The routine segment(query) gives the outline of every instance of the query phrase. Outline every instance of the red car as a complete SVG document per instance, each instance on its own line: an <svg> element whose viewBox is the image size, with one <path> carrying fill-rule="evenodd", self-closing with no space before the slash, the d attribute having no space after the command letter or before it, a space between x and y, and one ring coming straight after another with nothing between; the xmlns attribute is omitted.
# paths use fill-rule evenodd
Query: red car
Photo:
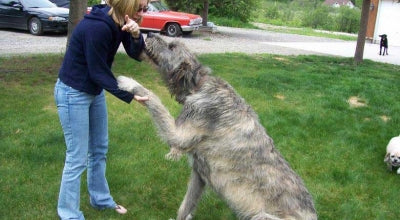
<svg viewBox="0 0 400 220"><path fill-rule="evenodd" d="M198 29L202 24L202 17L199 15L185 13L172 11L166 6L158 0L151 0L148 6L148 11L145 13L143 13L143 19L142 23L140 27L142 31L154 31L164 33L168 36L174 37L178 36L182 34L189 34Z"/></svg>

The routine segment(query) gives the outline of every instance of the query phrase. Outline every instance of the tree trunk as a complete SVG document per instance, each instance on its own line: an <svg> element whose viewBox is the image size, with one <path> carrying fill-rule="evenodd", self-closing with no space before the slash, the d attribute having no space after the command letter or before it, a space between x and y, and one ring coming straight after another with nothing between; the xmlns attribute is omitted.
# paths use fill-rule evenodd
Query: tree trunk
<svg viewBox="0 0 400 220"><path fill-rule="evenodd" d="M202 15L203 21L202 19L202 24L203 26L207 26L208 20L208 16L209 4L209 0L204 0Z"/></svg>
<svg viewBox="0 0 400 220"><path fill-rule="evenodd" d="M356 49L355 53L354 58L355 63L358 64L362 63L366 36L367 27L369 14L369 11L371 0L363 0L361 15L360 24L360 29L359 29L357 42Z"/></svg>
<svg viewBox="0 0 400 220"><path fill-rule="evenodd" d="M70 1L69 16L68 30L67 43L67 49L69 44L70 38L74 29L76 26L86 13L87 9L87 0L72 0Z"/></svg>

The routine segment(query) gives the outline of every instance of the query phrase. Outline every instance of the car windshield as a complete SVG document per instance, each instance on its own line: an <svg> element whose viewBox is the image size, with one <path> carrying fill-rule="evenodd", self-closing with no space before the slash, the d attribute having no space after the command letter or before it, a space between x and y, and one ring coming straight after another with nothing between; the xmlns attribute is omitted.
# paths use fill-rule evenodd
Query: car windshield
<svg viewBox="0 0 400 220"><path fill-rule="evenodd" d="M50 8L57 7L56 5L47 0L21 0L21 1L25 7L30 8Z"/></svg>
<svg viewBox="0 0 400 220"><path fill-rule="evenodd" d="M51 0L49 1L55 4L60 7L64 7L65 5L65 7L69 6L69 2L71 1L68 0Z"/></svg>
<svg viewBox="0 0 400 220"><path fill-rule="evenodd" d="M168 7L161 2L159 1L154 1L150 3L153 7L154 6L155 9L159 11L168 11L169 9Z"/></svg>

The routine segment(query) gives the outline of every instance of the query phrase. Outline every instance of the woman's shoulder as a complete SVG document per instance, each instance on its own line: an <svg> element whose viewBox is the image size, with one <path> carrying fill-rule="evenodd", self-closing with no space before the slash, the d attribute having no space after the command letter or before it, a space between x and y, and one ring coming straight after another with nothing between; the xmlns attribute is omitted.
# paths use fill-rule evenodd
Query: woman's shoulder
<svg viewBox="0 0 400 220"><path fill-rule="evenodd" d="M100 34L98 35L105 34L112 34L112 33L117 31L118 30L116 24L112 22L112 23L106 20L102 19L89 19L85 17L80 23L79 25L81 29L86 30L85 32L87 32L95 34Z"/></svg>

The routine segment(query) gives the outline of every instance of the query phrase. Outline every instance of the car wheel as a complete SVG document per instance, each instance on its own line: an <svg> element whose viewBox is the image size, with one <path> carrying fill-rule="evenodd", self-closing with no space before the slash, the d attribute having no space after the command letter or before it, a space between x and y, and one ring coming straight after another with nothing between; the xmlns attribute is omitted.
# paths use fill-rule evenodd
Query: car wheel
<svg viewBox="0 0 400 220"><path fill-rule="evenodd" d="M37 17L34 17L29 20L29 30L31 34L36 35L42 35L43 33L43 28L41 22Z"/></svg>
<svg viewBox="0 0 400 220"><path fill-rule="evenodd" d="M181 34L181 30L179 25L175 23L171 23L166 26L166 35L170 37L175 37Z"/></svg>

